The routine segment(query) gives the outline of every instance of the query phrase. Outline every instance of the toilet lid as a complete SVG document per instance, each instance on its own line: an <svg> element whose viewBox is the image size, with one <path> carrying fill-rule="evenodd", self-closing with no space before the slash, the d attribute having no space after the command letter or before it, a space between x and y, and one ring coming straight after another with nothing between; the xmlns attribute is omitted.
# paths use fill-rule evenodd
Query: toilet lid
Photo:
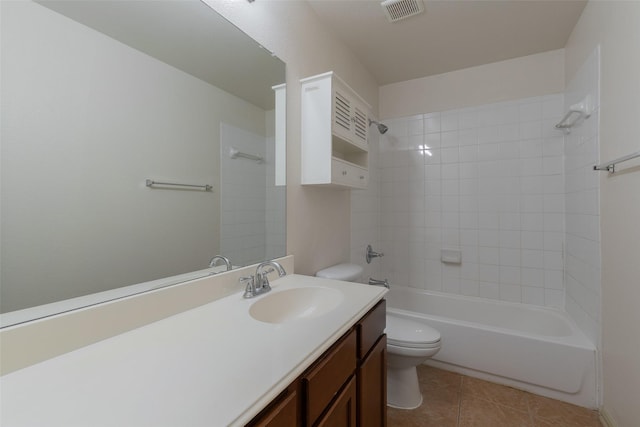
<svg viewBox="0 0 640 427"><path fill-rule="evenodd" d="M389 344L394 345L416 348L421 348L432 347L439 344L441 338L440 334L436 329L432 328L425 324L409 319L398 317L387 313L386 321L387 323L385 330Z"/></svg>
<svg viewBox="0 0 640 427"><path fill-rule="evenodd" d="M336 280L349 281L354 281L360 278L363 272L363 268L359 265L345 263L332 266L324 269L317 272L316 275L318 277Z"/></svg>

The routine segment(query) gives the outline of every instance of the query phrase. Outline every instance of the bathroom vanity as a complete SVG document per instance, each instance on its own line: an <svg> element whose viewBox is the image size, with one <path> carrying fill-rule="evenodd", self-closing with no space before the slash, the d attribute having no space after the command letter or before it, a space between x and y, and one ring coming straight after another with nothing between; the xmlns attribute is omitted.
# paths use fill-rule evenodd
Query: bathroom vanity
<svg viewBox="0 0 640 427"><path fill-rule="evenodd" d="M385 425L385 352L383 288L291 274L272 282L273 290L257 298L243 299L241 289L208 303L3 375L0 379L2 390L0 424L15 426L38 425L57 426L86 425L99 426L134 425L138 427L157 426L332 425ZM210 287L226 286L224 274L199 280ZM294 310L296 303L307 300L316 310ZM294 303L282 304L282 298L295 296ZM240 270L229 277L248 273ZM90 328L101 328L103 324L92 324Z"/></svg>
<svg viewBox="0 0 640 427"><path fill-rule="evenodd" d="M364 316L345 334L321 356L298 378L294 381L255 418L247 425L254 426L292 427L301 426L365 426L369 427L386 426L386 338L384 334L386 314L386 305L383 299Z"/></svg>

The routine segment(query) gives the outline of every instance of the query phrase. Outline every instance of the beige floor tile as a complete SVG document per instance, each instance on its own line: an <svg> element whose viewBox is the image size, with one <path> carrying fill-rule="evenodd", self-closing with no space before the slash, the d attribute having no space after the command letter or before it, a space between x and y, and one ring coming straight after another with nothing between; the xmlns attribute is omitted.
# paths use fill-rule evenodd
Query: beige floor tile
<svg viewBox="0 0 640 427"><path fill-rule="evenodd" d="M597 411L592 410L567 403L536 395L530 395L529 404L531 413L535 421L541 426L584 427L600 427L601 425Z"/></svg>
<svg viewBox="0 0 640 427"><path fill-rule="evenodd" d="M601 427L602 425L599 421L595 420L581 420L577 419L569 420L558 420L552 421L541 418L534 418L534 427Z"/></svg>
<svg viewBox="0 0 640 427"><path fill-rule="evenodd" d="M458 405L444 404L435 404L424 404L419 408L412 410L404 410L388 408L388 427L410 427L414 426L427 427L457 427L458 423Z"/></svg>
<svg viewBox="0 0 640 427"><path fill-rule="evenodd" d="M458 423L459 402L460 396L458 388L447 381L441 382L438 378L449 377L443 373L446 371L437 370L440 372L429 372L428 379L425 380L425 370L420 370L419 375L423 397L423 403L419 408L412 410L401 410L392 408L388 408L388 427L412 427L416 426L425 427L457 427Z"/></svg>
<svg viewBox="0 0 640 427"><path fill-rule="evenodd" d="M492 402L472 396L463 397L460 406L459 427L532 427L533 425L530 415L527 411L520 411L513 408Z"/></svg>
<svg viewBox="0 0 640 427"><path fill-rule="evenodd" d="M417 417L414 411L408 411L391 408L388 408L387 413L387 427L420 427L424 425L421 420L421 419Z"/></svg>
<svg viewBox="0 0 640 427"><path fill-rule="evenodd" d="M509 387L474 378L464 376L462 383L462 397L473 396L494 403L510 407L519 411L528 412L529 408L528 401L528 393Z"/></svg>
<svg viewBox="0 0 640 427"><path fill-rule="evenodd" d="M551 399L542 397L508 387L434 368L421 365L418 369L419 380L424 400L420 407L411 411L388 408L388 427L601 427L597 412Z"/></svg>
<svg viewBox="0 0 640 427"><path fill-rule="evenodd" d="M433 389L446 388L458 390L460 389L462 381L462 375L456 373L435 368L425 365L418 366L418 372L419 382L422 390L429 389Z"/></svg>

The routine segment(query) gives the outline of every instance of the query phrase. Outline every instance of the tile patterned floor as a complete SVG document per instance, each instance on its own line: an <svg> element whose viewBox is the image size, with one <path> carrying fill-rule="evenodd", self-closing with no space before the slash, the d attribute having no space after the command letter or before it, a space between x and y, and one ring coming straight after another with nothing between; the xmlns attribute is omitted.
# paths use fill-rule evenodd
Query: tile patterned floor
<svg viewBox="0 0 640 427"><path fill-rule="evenodd" d="M388 408L388 427L602 427L597 412L580 407L478 379L422 365L418 367L418 374L424 401L420 407L411 411Z"/></svg>

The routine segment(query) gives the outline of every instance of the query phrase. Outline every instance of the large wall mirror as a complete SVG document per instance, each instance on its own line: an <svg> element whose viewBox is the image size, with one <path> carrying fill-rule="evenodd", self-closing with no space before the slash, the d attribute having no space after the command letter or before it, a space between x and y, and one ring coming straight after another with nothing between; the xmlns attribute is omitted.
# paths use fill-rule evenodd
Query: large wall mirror
<svg viewBox="0 0 640 427"><path fill-rule="evenodd" d="M1 162L0 309L3 327L70 308L69 301L84 305L216 273L223 267L208 268L210 259L218 253L227 256L235 267L285 255L284 100L285 64L199 0L39 0L1 1L2 98L1 103Z"/></svg>

